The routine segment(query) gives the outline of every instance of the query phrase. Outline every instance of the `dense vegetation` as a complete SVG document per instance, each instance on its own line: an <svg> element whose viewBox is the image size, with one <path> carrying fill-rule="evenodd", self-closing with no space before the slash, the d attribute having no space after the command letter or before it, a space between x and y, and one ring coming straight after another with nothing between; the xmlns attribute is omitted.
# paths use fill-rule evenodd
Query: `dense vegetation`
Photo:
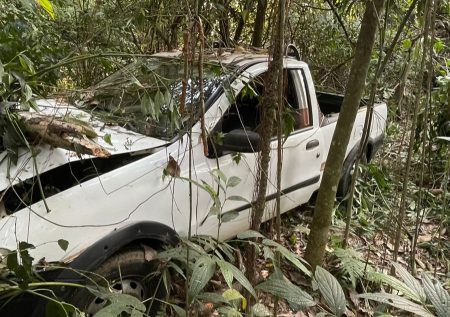
<svg viewBox="0 0 450 317"><path fill-rule="evenodd" d="M158 275L173 295L163 301L163 315L209 316L216 311L225 316L262 316L301 311L324 315L402 315L405 311L422 316L449 316L450 306L450 203L450 143L437 137L450 134L450 2L434 0L387 1L378 17L375 44L371 53L364 95L388 102L389 118L384 145L373 162L359 167L352 196L334 204L326 256L313 271L303 259L307 243L314 206L305 206L282 217L281 227L270 224L258 226L227 243L204 237L190 237L175 248L159 253ZM0 120L1 148L14 157L26 141L16 132L17 122L12 109L36 108L35 98L51 97L79 100L93 85L130 62L160 51L182 50L200 52L231 49L242 51L256 49L273 52L274 60L280 43L277 25L282 25L284 42L296 44L303 60L310 64L316 83L323 90L344 93L358 47L357 41L364 13L372 1L327 0L323 1L216 0L209 1L119 0L114 1L0 0ZM6 281L0 287L2 299L24 292L50 297L53 304L48 316L65 316L79 313L76 308L42 290L46 286L34 275L28 250L33 245L21 242L17 251L0 264ZM102 288L90 291L112 303L109 311L100 316L137 315L144 307L139 301L109 293ZM249 261L242 261L241 254L248 245L256 251L257 259L252 261L258 275L245 277L241 269ZM226 187L232 175L218 176L217 181ZM187 32L193 39L190 46L186 45ZM68 248L61 236L60 247Z"/></svg>

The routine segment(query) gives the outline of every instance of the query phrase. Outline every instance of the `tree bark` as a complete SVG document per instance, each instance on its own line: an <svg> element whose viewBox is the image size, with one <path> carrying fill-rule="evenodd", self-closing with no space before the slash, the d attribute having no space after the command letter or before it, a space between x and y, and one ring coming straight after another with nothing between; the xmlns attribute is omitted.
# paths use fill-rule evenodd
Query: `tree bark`
<svg viewBox="0 0 450 317"><path fill-rule="evenodd" d="M243 14L246 13L248 17L248 12L252 10L254 4L253 0L247 0L245 4L244 3L243 11L239 16L237 25L233 39L233 40L236 45L239 41L242 35L245 25L245 20Z"/></svg>
<svg viewBox="0 0 450 317"><path fill-rule="evenodd" d="M325 247L327 242L336 193L347 148L361 99L365 87L365 83L378 24L378 17L384 6L384 0L367 1L367 2L358 39L355 50L355 58L352 64L351 70L341 110L331 144L318 195L305 257L313 269L322 263L325 253Z"/></svg>
<svg viewBox="0 0 450 317"><path fill-rule="evenodd" d="M35 143L43 142L55 147L58 147L73 151L79 154L87 154L99 157L109 157L110 153L104 148L92 140L90 139L98 136L91 127L82 123L67 122L53 117L26 112L20 112L19 115L24 126L27 137Z"/></svg>
<svg viewBox="0 0 450 317"><path fill-rule="evenodd" d="M256 174L257 175L255 193L256 197L255 202L252 207L251 226L252 230L258 231L264 214L265 207L268 177L268 172L270 161L270 155L271 149L270 144L272 135L274 118L275 118L279 100L278 95L278 91L280 86L279 82L282 77L283 61L284 33L284 25L285 18L284 16L285 0L279 0L278 7L278 15L277 28L273 33L272 43L274 48L273 59L269 62L268 75L264 83L265 88L261 106L261 130L259 131L261 138L261 150L258 162L258 168ZM249 243L246 253L246 258L247 276L252 284L256 284L256 282L253 268L256 260L256 254L254 246Z"/></svg>
<svg viewBox="0 0 450 317"><path fill-rule="evenodd" d="M257 47L262 47L263 36L264 32L264 28L265 18L267 6L267 0L258 0L256 17L255 20L253 33L252 38L252 46Z"/></svg>

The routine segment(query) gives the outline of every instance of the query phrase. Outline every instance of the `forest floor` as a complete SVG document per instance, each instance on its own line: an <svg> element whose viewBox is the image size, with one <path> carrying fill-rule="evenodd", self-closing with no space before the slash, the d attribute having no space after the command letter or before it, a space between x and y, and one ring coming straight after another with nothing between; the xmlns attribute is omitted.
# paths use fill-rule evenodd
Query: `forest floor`
<svg viewBox="0 0 450 317"><path fill-rule="evenodd" d="M449 230L440 223L437 218L424 218L419 230L418 246L415 258L417 277L424 271L436 277L443 283L445 288L450 289L450 261L448 257L450 251L449 236ZM357 293L369 292L371 287L370 282L364 281L363 277L359 279L352 286L352 279L348 272L352 270L343 266L351 264L336 256L336 250L342 250L344 236L345 222L338 220L332 225L330 242L327 248L327 258L324 267L340 280L348 300L346 316L365 316L373 314L373 309L363 301L356 297ZM389 274L391 266L394 247L388 234L382 230L374 231L366 223L352 222L348 245L348 250L354 250L366 267L381 272ZM301 207L282 215L282 232L281 241L284 246L303 259L309 231L308 227L311 221L313 205ZM298 312L293 312L286 302L281 301L278 305L278 317L290 317L315 316L320 312L326 312L325 305L318 305L308 311ZM284 265L284 274L295 284L306 289L311 288L310 283L301 272L288 265ZM412 235L408 234L401 246L397 262L410 270L410 260L412 240ZM272 267L261 255L257 267L263 278ZM273 296L265 296L261 294L260 302L273 309L274 305ZM265 235L270 236L272 226L269 221L264 225Z"/></svg>

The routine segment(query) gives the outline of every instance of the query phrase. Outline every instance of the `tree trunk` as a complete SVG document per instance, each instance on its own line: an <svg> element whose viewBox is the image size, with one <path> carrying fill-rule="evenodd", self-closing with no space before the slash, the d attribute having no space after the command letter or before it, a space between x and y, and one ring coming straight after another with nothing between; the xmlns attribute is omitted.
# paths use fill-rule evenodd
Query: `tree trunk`
<svg viewBox="0 0 450 317"><path fill-rule="evenodd" d="M245 4L244 3L243 11L239 16L238 22L233 39L233 40L236 45L239 41L242 35L245 26L245 22L246 20L243 15L245 13L248 17L248 11L252 11L254 2L251 0L249 1L247 0Z"/></svg>
<svg viewBox="0 0 450 317"><path fill-rule="evenodd" d="M267 0L258 0L257 11L254 25L254 29L252 39L252 46L257 47L262 47L262 43L264 31L264 27L266 11L267 7Z"/></svg>
<svg viewBox="0 0 450 317"><path fill-rule="evenodd" d="M360 102L363 93L373 46L377 29L379 16L384 4L384 0L375 0L367 2L358 39L355 50L355 55L346 89L342 107L331 144L318 196L307 247L305 257L313 269L322 263L325 253L325 247L327 242L336 193L347 148Z"/></svg>
<svg viewBox="0 0 450 317"><path fill-rule="evenodd" d="M252 208L251 225L251 230L259 231L259 229L265 209L268 176L268 170L270 162L270 144L272 135L274 118L275 118L279 100L278 95L278 91L280 86L279 82L282 78L283 60L284 34L284 0L280 0L278 6L278 17L277 28L273 33L272 43L274 48L273 59L269 62L268 75L264 84L265 88L261 106L261 130L259 131L261 136L261 150L259 158L255 192L256 198ZM256 254L254 246L249 244L246 252L247 256L246 259L247 275L253 286L256 282L253 268L256 260Z"/></svg>
<svg viewBox="0 0 450 317"><path fill-rule="evenodd" d="M223 9L221 13L220 19L219 22L219 33L222 44L225 47L231 47L230 29L229 20L229 12L225 9ZM228 8L228 5L227 1L220 1L224 8Z"/></svg>

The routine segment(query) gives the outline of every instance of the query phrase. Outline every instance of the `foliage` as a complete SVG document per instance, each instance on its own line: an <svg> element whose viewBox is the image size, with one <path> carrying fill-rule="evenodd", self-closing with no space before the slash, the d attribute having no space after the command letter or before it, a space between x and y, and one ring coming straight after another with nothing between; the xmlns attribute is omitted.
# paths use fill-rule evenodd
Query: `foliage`
<svg viewBox="0 0 450 317"><path fill-rule="evenodd" d="M438 317L447 317L450 310L450 296L449 292L445 290L439 281L431 278L425 273L421 276L422 282L417 281L412 275L399 264L393 263L395 269L402 281L399 280L394 277L381 274L372 274L371 279L384 283L400 293L394 294L382 292L380 293L370 293L360 294L359 297L387 304L404 311L410 312L420 316L434 316L432 312L434 311ZM430 312L430 306L432 309Z"/></svg>
<svg viewBox="0 0 450 317"><path fill-rule="evenodd" d="M358 281L362 279L366 274L367 272L371 272L373 269L371 265L363 261L361 253L351 248L343 249L338 248L334 252L334 254L337 258L339 262L338 268L343 277L349 280L353 289L355 289Z"/></svg>

